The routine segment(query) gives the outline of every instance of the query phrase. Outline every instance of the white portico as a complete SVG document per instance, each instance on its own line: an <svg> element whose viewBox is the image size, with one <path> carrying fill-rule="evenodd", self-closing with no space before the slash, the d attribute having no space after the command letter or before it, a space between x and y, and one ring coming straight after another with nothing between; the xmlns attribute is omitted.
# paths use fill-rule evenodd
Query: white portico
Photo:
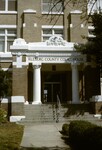
<svg viewBox="0 0 102 150"><path fill-rule="evenodd" d="M13 56L13 66L14 70L18 69L22 78L21 82L23 80L22 69L23 71L26 66L26 73L29 65L30 63L32 66L32 74L33 74L32 78L33 78L31 82L29 87L33 86L32 95L32 104L41 104L42 102L42 97L44 97L45 95L47 102L50 96L54 101L54 96L57 96L59 85L60 87L59 91L60 90L63 100L64 95L63 88L65 88L67 94L67 91L73 91L68 93L71 95L72 99L69 99L74 103L80 103L79 88L79 75L78 66L86 61L86 57L74 49L74 43L71 43L64 40L61 37L55 36L52 37L50 37L48 41L44 42L30 43L26 43L25 40L20 38L15 40L13 44L10 48ZM67 84L65 79L63 79L68 77L64 75L63 74L70 71L68 70L67 69L67 65L70 66L71 70L71 76L68 82L68 85L71 79L71 90L66 89L64 83ZM25 86L20 85L24 88L28 89L30 88L26 87L29 81L26 82ZM45 78L46 75L46 79L44 82L44 86L42 85ZM52 72L53 73L52 80L51 78ZM58 70L57 72L56 67L57 65ZM53 69L49 71L50 67ZM44 73L43 78L42 77L42 73L43 75ZM28 78L31 79L31 78L32 77ZM16 94L16 93L17 92L13 93ZM44 94L41 93L45 92L44 93ZM28 100L27 97L26 100Z"/></svg>

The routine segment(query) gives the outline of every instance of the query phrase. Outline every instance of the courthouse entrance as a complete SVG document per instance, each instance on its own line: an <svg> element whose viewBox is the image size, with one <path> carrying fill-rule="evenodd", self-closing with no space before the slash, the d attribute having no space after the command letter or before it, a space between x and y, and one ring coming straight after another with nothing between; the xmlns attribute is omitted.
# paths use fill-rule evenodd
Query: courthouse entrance
<svg viewBox="0 0 102 150"><path fill-rule="evenodd" d="M86 61L86 56L81 54L81 53L76 51L74 48L74 43L68 42L63 39L59 36L51 36L47 41L43 42L36 42L28 43L23 39L19 38L14 41L12 46L10 48L13 58L13 86L12 84L13 91L13 95L24 95L25 99L25 101L29 101L29 97L30 99L34 105L39 104L46 102L50 103L51 102L56 102L58 98L62 102L66 102L70 100L74 103L80 103L79 86L79 65L84 66L84 62ZM31 63L33 67L29 68L29 66ZM27 73L31 71L31 75ZM30 94L29 93L28 95L29 91L31 91Z"/></svg>
<svg viewBox="0 0 102 150"><path fill-rule="evenodd" d="M68 73L69 72L62 72L64 71L60 72L61 71L50 72L50 71L48 72L44 71L46 72L42 72L42 103L55 103L59 101L62 103L66 103L67 102L65 97L67 97L67 93L68 93L67 89Z"/></svg>
<svg viewBox="0 0 102 150"><path fill-rule="evenodd" d="M60 100L61 95L60 97L61 93L61 84L58 82L45 82L44 87L44 102L51 103L57 102L57 100Z"/></svg>

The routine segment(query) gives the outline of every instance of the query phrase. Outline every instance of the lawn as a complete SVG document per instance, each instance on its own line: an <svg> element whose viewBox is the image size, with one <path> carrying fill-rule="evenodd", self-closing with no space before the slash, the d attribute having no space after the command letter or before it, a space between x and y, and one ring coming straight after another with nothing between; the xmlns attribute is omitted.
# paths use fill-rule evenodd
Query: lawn
<svg viewBox="0 0 102 150"><path fill-rule="evenodd" d="M12 123L8 122L6 123L0 124L0 150L19 150L19 148L22 138L24 127L24 126L16 124L17 123Z"/></svg>

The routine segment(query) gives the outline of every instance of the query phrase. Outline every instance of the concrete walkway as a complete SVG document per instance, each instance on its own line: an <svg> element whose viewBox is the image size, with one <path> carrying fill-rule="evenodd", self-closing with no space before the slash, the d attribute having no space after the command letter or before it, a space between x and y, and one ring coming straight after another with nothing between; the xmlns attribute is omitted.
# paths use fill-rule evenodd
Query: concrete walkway
<svg viewBox="0 0 102 150"><path fill-rule="evenodd" d="M26 148L32 147L33 148L44 148L42 147L49 148L54 147L68 150L70 149L68 145L65 144L63 139L60 137L62 136L59 131L63 130L62 129L62 127L63 123L49 123L45 124L37 124L29 125L25 125L23 137L21 143L21 147Z"/></svg>

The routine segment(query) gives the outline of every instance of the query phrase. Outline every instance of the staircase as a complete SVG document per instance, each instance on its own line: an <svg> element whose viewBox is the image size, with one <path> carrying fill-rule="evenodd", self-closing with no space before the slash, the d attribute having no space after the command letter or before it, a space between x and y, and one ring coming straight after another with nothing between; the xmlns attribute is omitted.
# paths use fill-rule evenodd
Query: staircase
<svg viewBox="0 0 102 150"><path fill-rule="evenodd" d="M63 104L65 105L48 104L34 105L30 104L28 105L24 105L25 115L25 119L23 119L18 123L23 124L24 124L28 123L26 124L37 123L53 123L51 122L56 123L61 122L65 123L63 122L69 122L73 120L85 120L93 122L97 122L97 118L93 117L95 116L89 112L89 108L91 108L87 105L83 106L81 105L77 106L79 105L71 105Z"/></svg>
<svg viewBox="0 0 102 150"><path fill-rule="evenodd" d="M61 106L62 107L56 107L56 105L48 104L34 105L28 104L30 105L26 105L24 106L25 112L25 116L26 118L21 120L20 124L21 123L41 123L52 122L56 122L56 123L58 122L65 121L65 118L63 117L65 113L66 113L68 108L65 108Z"/></svg>

